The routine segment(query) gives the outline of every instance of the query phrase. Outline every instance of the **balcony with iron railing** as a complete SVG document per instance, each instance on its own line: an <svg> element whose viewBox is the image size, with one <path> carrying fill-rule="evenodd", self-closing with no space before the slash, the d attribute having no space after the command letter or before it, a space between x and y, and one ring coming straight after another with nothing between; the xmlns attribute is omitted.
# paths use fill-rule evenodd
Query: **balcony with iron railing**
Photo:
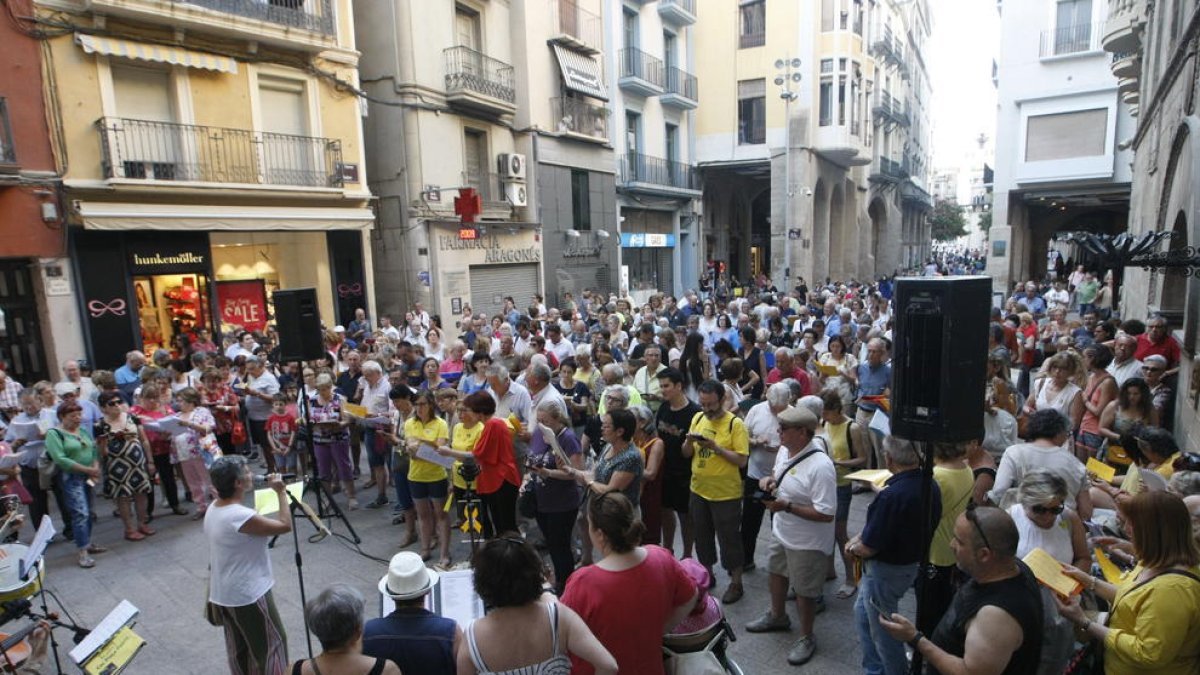
<svg viewBox="0 0 1200 675"><path fill-rule="evenodd" d="M258 131L107 117L96 121L101 143L103 172L106 179L127 179L151 181L220 183L327 188L343 187L341 146L339 140Z"/></svg>
<svg viewBox="0 0 1200 675"><path fill-rule="evenodd" d="M6 98L0 96L0 173L15 173L18 168L13 137Z"/></svg>
<svg viewBox="0 0 1200 675"><path fill-rule="evenodd" d="M894 35L890 29L885 27L881 36L875 40L871 48L872 53L878 57L883 59L884 62L899 67L903 65L904 60L903 47L899 39Z"/></svg>
<svg viewBox="0 0 1200 675"><path fill-rule="evenodd" d="M585 140L608 143L608 123L609 111L607 107L601 104L595 104L579 98L558 97L551 99L552 114L557 122L558 132L584 137Z"/></svg>
<svg viewBox="0 0 1200 675"><path fill-rule="evenodd" d="M618 84L622 89L645 96L656 96L664 93L664 65L662 60L636 48L626 48L621 50L618 55L619 75Z"/></svg>
<svg viewBox="0 0 1200 675"><path fill-rule="evenodd" d="M672 22L678 25L690 25L696 23L696 0L659 0L658 5L658 11L660 15L664 20Z"/></svg>
<svg viewBox="0 0 1200 675"><path fill-rule="evenodd" d="M1100 38L1104 28L1104 22L1085 23L1059 27L1051 30L1042 31L1040 38L1039 55L1043 59L1081 54L1087 54L1100 51Z"/></svg>
<svg viewBox="0 0 1200 675"><path fill-rule="evenodd" d="M890 183L895 183L907 178L908 174L904 171L899 162L886 157L880 157L878 165L869 176L869 181L877 183L881 182Z"/></svg>
<svg viewBox="0 0 1200 675"><path fill-rule="evenodd" d="M699 178L693 166L677 161L635 153L619 156L619 166L618 187L629 192L675 196L699 196L701 189Z"/></svg>
<svg viewBox="0 0 1200 675"><path fill-rule="evenodd" d="M494 115L512 114L516 108L515 71L511 65L464 46L457 46L444 49L446 98L452 104Z"/></svg>
<svg viewBox="0 0 1200 675"><path fill-rule="evenodd" d="M664 92L660 97L660 101L663 105L688 110L695 109L698 104L697 94L698 82L696 76L674 66L665 68L665 83Z"/></svg>
<svg viewBox="0 0 1200 675"><path fill-rule="evenodd" d="M924 189L910 180L902 182L900 193L901 199L903 203L923 209L932 209L933 205L933 200L930 194Z"/></svg>
<svg viewBox="0 0 1200 675"><path fill-rule="evenodd" d="M252 40L257 43L314 52L334 47L337 42L336 0L89 0L88 7L96 13L205 34L238 39Z"/></svg>
<svg viewBox="0 0 1200 675"><path fill-rule="evenodd" d="M547 0L550 12L553 33L552 41L593 55L602 51L603 39L603 21L600 15L586 9L573 0Z"/></svg>
<svg viewBox="0 0 1200 675"><path fill-rule="evenodd" d="M1142 36L1147 22L1148 0L1109 0L1107 20L1102 29L1102 43L1104 50L1112 52L1134 52L1140 50L1142 42Z"/></svg>
<svg viewBox="0 0 1200 675"><path fill-rule="evenodd" d="M906 127L911 126L911 120L904 104L890 95L887 91L880 91L878 101L872 110L876 126L885 125L895 125Z"/></svg>
<svg viewBox="0 0 1200 675"><path fill-rule="evenodd" d="M764 46L766 34L765 17L765 3L748 3L740 6L739 17L739 48L743 49Z"/></svg>

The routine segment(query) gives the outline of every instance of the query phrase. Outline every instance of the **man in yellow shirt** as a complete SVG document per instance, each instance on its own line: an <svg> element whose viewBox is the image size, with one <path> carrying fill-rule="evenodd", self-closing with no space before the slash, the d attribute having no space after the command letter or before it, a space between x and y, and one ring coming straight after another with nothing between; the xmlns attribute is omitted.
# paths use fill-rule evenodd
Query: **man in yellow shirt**
<svg viewBox="0 0 1200 675"><path fill-rule="evenodd" d="M741 599L744 593L742 583L744 557L740 534L742 486L741 469L747 465L749 458L749 436L743 421L723 408L725 388L719 381L707 380L698 387L701 412L692 421L686 442L682 446L683 457L691 459L692 473L689 509L693 522L697 558L708 570L713 580L712 569L717 560L716 539L720 544L722 564L730 574L731 582L722 598L723 603L730 604Z"/></svg>

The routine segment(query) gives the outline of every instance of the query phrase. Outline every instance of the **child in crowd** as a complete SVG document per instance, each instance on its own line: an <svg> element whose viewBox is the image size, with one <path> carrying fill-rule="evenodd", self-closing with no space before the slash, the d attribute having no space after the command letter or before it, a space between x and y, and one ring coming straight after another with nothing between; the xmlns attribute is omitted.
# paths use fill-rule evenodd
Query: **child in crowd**
<svg viewBox="0 0 1200 675"><path fill-rule="evenodd" d="M297 454L293 449L296 433L296 416L288 411L288 398L286 394L280 393L274 396L272 402L272 414L266 422L266 429L270 446L275 458L275 465L280 473L297 473Z"/></svg>

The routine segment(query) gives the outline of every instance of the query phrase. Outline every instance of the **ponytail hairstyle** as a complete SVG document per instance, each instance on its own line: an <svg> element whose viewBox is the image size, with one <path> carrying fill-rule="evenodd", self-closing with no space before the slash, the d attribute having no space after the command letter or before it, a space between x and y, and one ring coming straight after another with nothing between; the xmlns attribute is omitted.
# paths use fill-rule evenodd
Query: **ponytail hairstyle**
<svg viewBox="0 0 1200 675"><path fill-rule="evenodd" d="M634 517L634 512L631 502L622 493L613 491L602 494L590 500L588 508L589 525L604 534L613 551L619 553L629 552L641 543L645 528L644 524Z"/></svg>

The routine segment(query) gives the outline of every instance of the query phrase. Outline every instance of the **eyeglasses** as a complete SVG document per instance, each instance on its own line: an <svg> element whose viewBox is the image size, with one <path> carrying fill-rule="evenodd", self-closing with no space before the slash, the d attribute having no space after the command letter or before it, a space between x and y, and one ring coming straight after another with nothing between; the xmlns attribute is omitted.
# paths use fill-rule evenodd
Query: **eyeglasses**
<svg viewBox="0 0 1200 675"><path fill-rule="evenodd" d="M1142 366L1142 370L1146 372L1163 372L1164 369L1155 367L1147 366Z"/></svg>
<svg viewBox="0 0 1200 675"><path fill-rule="evenodd" d="M1065 509L1064 505L1060 504L1060 505L1053 507L1041 505L1034 505L1029 508L1034 513L1040 515L1045 515L1049 514L1058 515L1062 513Z"/></svg>
<svg viewBox="0 0 1200 675"><path fill-rule="evenodd" d="M983 542L985 548L991 549L990 543L987 538L975 512L977 504L973 501L969 501L965 513L966 518L971 523Z"/></svg>

